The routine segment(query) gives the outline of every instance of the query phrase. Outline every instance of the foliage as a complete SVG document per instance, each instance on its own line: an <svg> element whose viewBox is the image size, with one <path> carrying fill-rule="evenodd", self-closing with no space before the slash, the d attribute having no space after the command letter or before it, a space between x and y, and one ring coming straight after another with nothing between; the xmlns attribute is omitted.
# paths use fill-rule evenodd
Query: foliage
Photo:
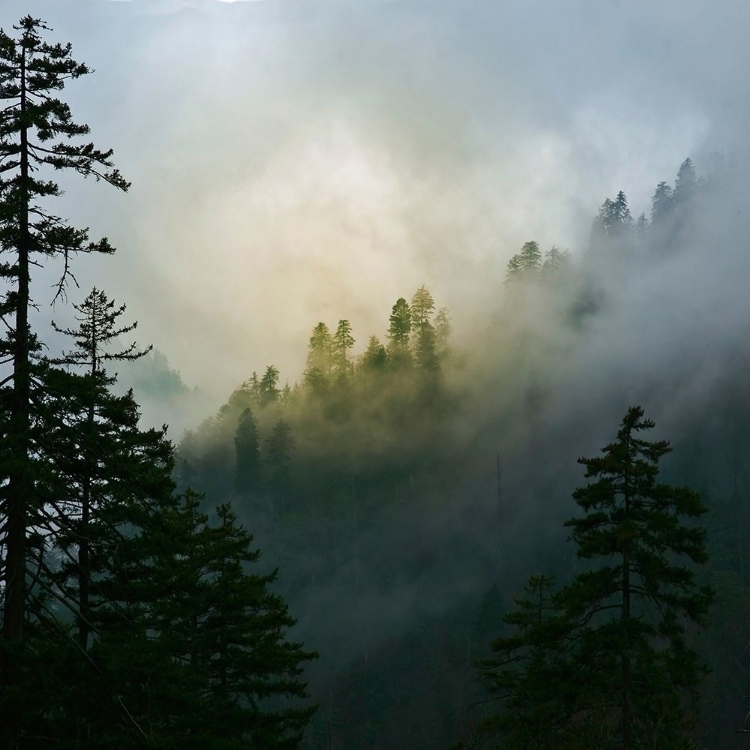
<svg viewBox="0 0 750 750"><path fill-rule="evenodd" d="M553 740L565 743L571 731L577 733L581 726L597 726L610 738L597 734L597 747L679 747L688 747L692 706L703 669L687 638L687 624L703 624L713 594L710 588L696 586L694 571L683 563L705 563L705 530L683 521L697 518L706 511L694 491L657 482L659 460L672 449L666 441L648 442L637 435L655 425L635 406L626 413L615 441L603 448L603 456L579 459L592 482L572 493L585 515L568 521L579 559L593 563L550 599L550 578L533 576L526 591L534 597L518 601L519 609L503 619L516 630L512 636L496 640L492 648L499 655L481 665L492 694L504 700L503 711L487 724L508 732L508 746L545 746Z"/></svg>
<svg viewBox="0 0 750 750"><path fill-rule="evenodd" d="M50 44L42 39L47 27L39 20L26 15L15 28L16 38L0 30L0 190L0 248L6 259L0 266L0 274L5 288L0 310L8 330L0 346L0 355L4 362L12 362L11 386L1 394L10 419L4 420L2 438L4 449L0 464L3 488L0 498L0 515L5 521L2 527L3 588L3 647L0 653L0 677L10 719L4 726L2 741L12 747L20 738L19 686L26 671L24 641L27 618L27 557L38 549L35 529L44 510L36 477L45 473L34 468L39 449L34 441L44 433L36 429L38 394L45 392L35 374L30 356L39 346L29 327L31 266L59 257L64 263L55 296L63 295L71 273L70 258L80 252L114 252L106 238L91 242L86 229L75 229L50 211L47 202L62 194L57 182L43 177L51 171L70 170L102 180L123 191L129 185L111 163L112 150L100 151L91 143L79 143L76 139L89 133L88 126L74 122L68 105L56 96L66 82L88 74L89 68L73 60L70 45Z"/></svg>

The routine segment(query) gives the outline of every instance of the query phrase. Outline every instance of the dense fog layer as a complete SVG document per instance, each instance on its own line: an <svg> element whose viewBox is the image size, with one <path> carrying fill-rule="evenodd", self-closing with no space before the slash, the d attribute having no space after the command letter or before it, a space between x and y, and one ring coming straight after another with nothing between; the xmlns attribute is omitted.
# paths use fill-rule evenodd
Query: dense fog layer
<svg viewBox="0 0 750 750"><path fill-rule="evenodd" d="M75 114L90 123L98 143L115 146L117 162L134 184L127 197L95 189L68 191L70 217L109 237L121 249L114 265L94 263L78 269L83 290L104 272L110 294L128 303L143 338L161 348L189 385L211 391L217 401L253 370L272 360L292 381L300 377L308 323L347 315L363 341L380 326L378 316L402 291L425 283L454 312L456 330L469 331L494 308L507 260L528 238L569 248L577 255L586 247L591 216L605 197L625 189L635 215L646 210L656 182L670 179L686 155L705 173L713 151L722 150L733 163L748 158L740 137L747 105L736 79L747 52L741 33L748 11L739 4L617 3L511 3L491 8L482 3L369 2L110 2L7 2L1 11L4 26L26 11L44 17L98 72L68 88ZM36 297L45 302L46 286L40 282Z"/></svg>

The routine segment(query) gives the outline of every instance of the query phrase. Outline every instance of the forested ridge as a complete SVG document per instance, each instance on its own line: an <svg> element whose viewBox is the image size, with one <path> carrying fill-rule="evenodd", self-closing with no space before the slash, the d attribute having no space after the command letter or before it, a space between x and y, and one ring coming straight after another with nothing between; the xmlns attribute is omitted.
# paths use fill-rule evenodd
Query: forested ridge
<svg viewBox="0 0 750 750"><path fill-rule="evenodd" d="M356 332L343 309L338 320L299 322L311 326L304 371L295 381L269 363L240 383L214 415L170 442L166 429L144 428L135 390L123 390L115 373L146 362L141 389L156 378L163 397L181 408L190 394L178 374L139 343L127 309L98 287L80 294L72 273L79 254L114 252L108 239L93 240L53 212L59 170L128 191L110 150L98 150L61 98L64 86L89 72L40 20L27 16L0 39L0 242L3 260L0 492L2 635L0 642L0 748L126 748L664 748L743 747L748 686L747 620L750 597L746 382L750 350L731 316L741 315L746 261L735 249L746 235L748 182L741 165L715 157L700 176L689 157L679 166L674 182L656 185L648 214L634 218L623 190L600 205L585 248L544 247L529 239L508 262L505 279L490 279L498 302L473 329L459 325L472 311L445 308L425 285L404 292L382 316L381 331ZM29 310L48 301L34 285L34 268L54 262L62 271L51 295L73 310L71 326L51 324L59 352L29 322Z"/></svg>
<svg viewBox="0 0 750 750"><path fill-rule="evenodd" d="M574 358L585 360L587 343L632 305L626 291L646 272L656 275L682 263L706 238L706 219L720 205L732 222L734 175L718 158L710 175L699 178L690 158L679 167L673 187L662 181L654 190L650 216L633 219L624 191L604 201L593 221L588 248L577 253L528 241L508 262L497 313L486 329L463 341L452 334L454 312L440 307L425 286L395 301L379 336L364 331L359 355L351 355L357 335L345 318L312 327L303 378L290 385L272 364L250 376L215 414L183 437L178 448L177 482L198 487L209 499L231 497L285 569L284 594L301 617L300 630L323 654L310 673L324 698L313 722L312 747L445 747L444 737L471 737L466 747L494 747L495 736L483 724L485 692L473 666L489 658L492 639L510 632L515 604L528 574L542 575L531 582L569 581L579 567L562 523L574 509L568 494L583 481L573 465L563 465L561 439L589 446L587 421L601 429L605 396L623 405L641 400L656 414L667 412L679 434L677 455L666 460L668 479L699 488L708 510L708 562L696 551L697 591L712 584L717 594L709 619L688 628L688 642L699 651L692 686L699 689L701 712L682 727L701 746L738 747L744 714L741 619L746 579L740 569L747 541L735 526L745 473L739 446L727 449L748 414L730 405L741 391L743 354L733 352L721 362L718 381L687 408L673 411L681 390L690 391L703 351L682 351L680 367L650 373L646 367L630 382L619 372L592 392ZM595 735L571 739L570 747L617 747L617 738ZM562 747L561 735L550 728L549 747ZM679 746L672 740L651 738L658 747ZM572 372L579 383L566 395L565 386ZM529 739L513 747L542 747ZM488 350L498 353L488 373ZM602 446L615 431L602 429ZM727 633L736 633L732 647L725 646ZM645 354L639 345L632 345L634 358ZM578 403L582 386L590 403Z"/></svg>

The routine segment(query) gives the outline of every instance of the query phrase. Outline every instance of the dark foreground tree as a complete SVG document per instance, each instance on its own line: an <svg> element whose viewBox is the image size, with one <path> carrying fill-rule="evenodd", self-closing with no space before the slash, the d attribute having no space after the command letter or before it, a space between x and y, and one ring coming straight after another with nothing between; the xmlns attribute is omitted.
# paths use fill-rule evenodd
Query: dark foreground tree
<svg viewBox="0 0 750 750"><path fill-rule="evenodd" d="M697 686L704 671L688 638L688 628L702 624L713 596L710 588L696 586L693 566L706 562L705 531L693 522L706 511L692 489L658 483L659 460L672 449L666 441L647 442L639 434L655 425L635 406L626 413L615 441L605 447L600 457L579 459L592 483L575 491L573 496L586 515L566 522L586 568L552 597L546 598L547 578L532 579L531 592L538 594L536 611L533 600L520 601L521 610L505 620L516 628L515 635L494 642L497 657L482 666L494 694L504 697L504 709L494 723L508 731L506 747L690 748Z"/></svg>
<svg viewBox="0 0 750 750"><path fill-rule="evenodd" d="M74 305L78 325L74 328L61 328L52 322L56 331L73 339L76 346L52 364L83 368L85 376L76 382L72 391L78 409L72 409L73 401L68 400L63 409L52 409L63 432L74 433L67 441L62 434L47 444L56 450L55 464L59 467L73 456L76 463L75 471L62 478L60 491L67 499L66 512L57 514L56 523L60 531L55 544L66 552L78 585L77 608L77 630L82 651L88 651L90 629L88 608L92 569L90 557L93 527L92 521L101 522L96 516L98 511L113 501L112 493L124 465L144 449L143 437L157 445L164 435L155 431L142 433L137 428L137 413L131 396L115 398L108 389L116 382L103 367L109 362L135 361L152 349L138 350L135 343L121 349L111 350L120 337L133 331L138 324L122 325L119 320L126 310L124 305L119 307L101 290L94 288L81 305ZM126 454L121 447L130 440L131 450ZM59 455L61 446L68 447L68 455ZM127 478L131 483L137 478L131 474ZM165 486L168 492L172 488L167 480ZM58 376L57 382L61 384L65 377ZM154 460L157 454L151 452L149 459ZM48 498L47 503L54 504L54 498ZM128 489L136 490L136 483Z"/></svg>
<svg viewBox="0 0 750 750"><path fill-rule="evenodd" d="M648 442L638 435L654 426L639 407L632 407L624 417L615 441L604 448L601 457L579 459L592 483L575 491L573 496L586 515L567 522L581 559L597 562L597 566L578 575L561 593L561 601L569 613L583 622L579 657L600 661L602 669L595 678L600 694L612 707L623 749L651 746L657 737L662 747L677 747L686 736L694 713L691 703L703 672L696 653L687 643L687 625L702 624L713 596L710 589L697 587L691 566L706 562L705 531L693 522L706 512L697 493L686 487L675 487L658 482L659 462L672 449L667 441Z"/></svg>
<svg viewBox="0 0 750 750"><path fill-rule="evenodd" d="M0 741L7 747L15 747L18 739L18 684L23 668L23 643L27 589L27 542L39 508L32 458L35 452L32 437L34 387L30 356L36 344L27 320L30 306L30 268L52 257L62 258L64 265L57 292L62 294L70 273L69 259L78 252L113 252L106 239L90 243L86 230L74 229L47 208L47 199L61 195L58 185L47 177L54 170L68 169L103 180L124 191L128 186L120 174L111 168L111 151L100 151L90 143L76 143L75 139L88 133L88 126L73 122L69 106L55 96L67 81L89 73L88 67L72 60L70 45L50 44L41 39L47 27L39 20L26 15L15 28L15 38L0 29L0 249L5 257L0 272L6 290L0 308L8 333L0 345L0 358L12 364L11 386L3 391L3 405L10 417L3 421L2 490L0 505L2 556L4 561L2 595L2 649L0 653L0 676L8 701L8 721L3 721Z"/></svg>
<svg viewBox="0 0 750 750"><path fill-rule="evenodd" d="M124 567L103 583L112 601L108 626L93 651L101 661L101 669L118 704L126 706L134 726L142 728L151 746L162 748L196 747L232 750L248 747L281 750L296 748L315 708L305 704L306 685L301 678L303 663L317 655L287 639L287 631L294 623L283 600L269 590L277 571L262 576L247 569L257 563L261 553L252 548L252 536L240 526L228 505L219 506L215 526L199 511L199 498L189 491L180 502L167 507L135 536ZM111 723L98 727L111 747L122 733L111 733Z"/></svg>

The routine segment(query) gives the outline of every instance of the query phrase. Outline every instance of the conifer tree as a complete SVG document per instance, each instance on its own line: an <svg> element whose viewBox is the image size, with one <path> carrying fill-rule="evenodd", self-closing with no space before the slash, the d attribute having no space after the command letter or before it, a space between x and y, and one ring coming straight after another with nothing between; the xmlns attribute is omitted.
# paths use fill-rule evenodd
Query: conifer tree
<svg viewBox="0 0 750 750"><path fill-rule="evenodd" d="M599 213L592 226L590 241L591 247L608 246L613 242L627 240L633 229L633 220L624 191L619 191L614 201L608 198L604 202L600 208Z"/></svg>
<svg viewBox="0 0 750 750"><path fill-rule="evenodd" d="M489 734L502 733L507 739L506 746L515 748L528 747L551 748L559 746L562 738L559 732L552 728L569 712L571 703L576 706L577 694L571 702L571 686L566 686L563 678L567 668L568 660L566 636L570 633L570 623L556 602L553 589L554 578L543 575L535 575L530 577L525 589L526 597L516 600L517 609L503 616L502 621L514 629L510 635L497 638L489 644L493 655L477 662L480 672L493 699L503 701L503 711L488 716L482 724Z"/></svg>
<svg viewBox="0 0 750 750"><path fill-rule="evenodd" d="M118 409L131 410L132 404L112 397L108 390L116 380L107 375L104 365L108 362L135 361L152 349L138 350L135 341L124 349L112 351L110 347L120 337L134 330L138 324L120 325L117 321L125 311L125 305L118 307L100 290L94 288L81 305L76 305L78 328L60 328L53 321L53 326L59 333L73 338L76 347L52 363L85 368L85 375L82 405L81 424L74 426L79 436L79 452L82 465L77 473L80 486L80 515L61 517L59 522L77 541L78 617L77 624L80 643L82 651L88 650L89 620L89 592L91 583L90 546L91 538L89 526L98 507L104 500L107 491L101 485L116 477L115 466L106 465L112 476L102 475L101 466L109 458L119 461L124 460L119 455L106 454L103 448L109 431L113 425L113 417Z"/></svg>
<svg viewBox="0 0 750 750"><path fill-rule="evenodd" d="M258 399L260 407L265 407L273 403L276 403L279 399L280 392L278 388L279 376L279 371L275 366L269 365L266 369L262 378L259 384L259 395Z"/></svg>
<svg viewBox="0 0 750 750"><path fill-rule="evenodd" d="M531 241L524 243L519 253L513 256L507 264L506 275L506 281L526 280L531 279L536 277L541 268L541 261L542 255L537 242Z"/></svg>
<svg viewBox="0 0 750 750"><path fill-rule="evenodd" d="M652 197L651 219L652 225L656 227L663 226L671 215L674 207L674 198L672 188L665 182L663 181L658 184Z"/></svg>
<svg viewBox="0 0 750 750"><path fill-rule="evenodd" d="M684 205L689 203L697 193L698 189L698 182L695 168L691 159L686 157L678 170L673 197L676 205Z"/></svg>
<svg viewBox="0 0 750 750"><path fill-rule="evenodd" d="M571 265L570 252L566 250L561 251L554 245L550 250L545 253L544 261L541 268L541 274L544 279L550 279L559 278Z"/></svg>
<svg viewBox="0 0 750 750"><path fill-rule="evenodd" d="M442 358L448 353L449 341L452 330L449 313L447 308L441 308L438 312L435 318L435 327L436 343L438 355Z"/></svg>
<svg viewBox="0 0 750 750"><path fill-rule="evenodd" d="M411 305L411 333L413 341L413 351L415 364L422 374L422 386L432 385L440 365L437 349L437 341L435 329L431 319L435 306L432 296L425 286L421 286L414 294Z"/></svg>
<svg viewBox="0 0 750 750"><path fill-rule="evenodd" d="M332 340L331 353L333 368L336 374L340 377L345 377L349 375L351 370L350 355L350 351L355 343L350 322L345 319L343 319L338 322L337 328Z"/></svg>
<svg viewBox="0 0 750 750"><path fill-rule="evenodd" d="M235 475L235 485L237 490L244 495L251 495L260 491L262 479L262 468L260 450L260 443L257 422L250 408L246 408L240 416L234 438L236 462Z"/></svg>
<svg viewBox="0 0 750 750"><path fill-rule="evenodd" d="M413 330L419 331L419 327L430 321L433 312L435 308L434 301L430 293L423 284L415 293L412 299L411 305L412 325Z"/></svg>
<svg viewBox="0 0 750 750"><path fill-rule="evenodd" d="M304 376L305 384L320 395L326 388L332 367L332 338L326 323L320 322L314 329L309 341L307 361Z"/></svg>
<svg viewBox="0 0 750 750"><path fill-rule="evenodd" d="M100 612L112 606L100 584L119 564L129 546L130 535L155 508L170 500L174 487L171 475L173 467L172 449L163 430L141 430L138 425L139 413L131 392L117 396L110 391L116 380L103 369L107 361L133 360L141 354L134 345L113 351L109 346L117 336L132 330L135 326L118 326L118 319L125 307L118 308L96 289L82 304L75 306L80 314L78 328L57 330L74 338L75 347L55 363L84 368L83 375L56 367L50 361L35 362L35 370L45 387L34 394L37 455L36 490L41 504L34 534L44 542L34 549L34 575L27 606L34 639L27 641L31 654L47 648L62 656L66 672L44 667L47 683L60 685L56 696L50 698L53 708L39 704L21 724L25 736L90 737L99 723L105 721L122 728L130 725L125 707L114 703L106 685L100 681L102 665L91 651L91 644L99 642L106 631ZM65 626L61 612L73 616L73 627Z"/></svg>
<svg viewBox="0 0 750 750"><path fill-rule="evenodd" d="M649 228L649 224L648 220L643 212L639 216L636 222L635 227L635 233L637 238L642 242L644 241L647 235Z"/></svg>
<svg viewBox="0 0 750 750"><path fill-rule="evenodd" d="M612 233L621 234L625 232L631 228L633 220L631 212L629 208L627 197L623 191L619 191L613 205L613 220L610 229Z"/></svg>
<svg viewBox="0 0 750 750"><path fill-rule="evenodd" d="M657 482L659 462L672 449L667 441L648 442L638 434L655 426L640 407L631 407L625 415L615 441L604 448L601 457L579 459L592 483L575 491L573 496L586 515L567 521L580 559L598 562L598 566L580 574L562 591L559 599L569 614L584 623L578 647L580 658L602 662L596 684L600 695L610 708L617 708L620 745L626 750L652 742L657 733L664 747L686 736L686 708L684 696L694 694L702 671L695 651L686 644L686 624L702 624L713 595L710 589L697 587L694 573L684 562L697 564L706 562L705 530L683 521L699 518L706 511L697 493L687 487L674 487Z"/></svg>
<svg viewBox="0 0 750 750"><path fill-rule="evenodd" d="M692 566L706 561L705 531L693 522L706 511L694 490L658 483L659 462L671 449L667 441L647 442L638 434L655 426L634 406L625 415L615 441L604 447L602 456L579 459L591 483L572 494L586 515L567 521L579 558L588 564L569 584L552 595L549 578L532 578L528 590L535 598L519 601L520 610L503 619L515 628L514 634L494 641L495 657L480 664L493 694L504 701L504 707L487 725L506 732L504 747L575 748L689 748L693 703L703 669L693 648L688 643L688 627L702 624L713 596L710 588L697 586Z"/></svg>
<svg viewBox="0 0 750 750"><path fill-rule="evenodd" d="M229 750L245 747L291 750L299 747L301 734L315 709L301 703L307 696L301 664L317 656L287 639L287 631L294 623L283 600L269 590L277 573L262 575L247 570L259 561L260 553L252 548L252 536L239 525L228 504L216 508L217 524L211 525L199 508L200 498L189 492L179 502L166 507L132 539L132 551L118 576L109 581L113 598L120 597L119 610L129 615L112 620L111 636L103 638L98 647L115 695L127 707L134 724L142 728L147 745L166 748L195 747ZM122 659L123 645L129 645L127 659Z"/></svg>
<svg viewBox="0 0 750 750"><path fill-rule="evenodd" d="M389 319L388 342L388 358L397 367L402 367L410 363L409 341L412 328L412 317L409 305L404 298L399 298L394 305Z"/></svg>
<svg viewBox="0 0 750 750"><path fill-rule="evenodd" d="M13 701L23 664L24 611L27 591L26 572L27 537L39 510L32 467L33 379L31 357L36 341L29 327L29 309L31 305L30 267L51 257L61 258L65 264L56 291L62 295L71 273L69 262L78 252L114 252L107 239L91 242L85 229L74 229L47 207L48 200L62 194L57 184L44 175L54 170L72 170L85 177L92 176L124 191L129 185L111 164L112 151L100 151L91 143L81 143L76 140L89 132L88 126L74 122L68 105L56 96L66 83L90 72L88 68L72 59L70 44L51 44L42 39L48 28L40 20L26 15L15 28L16 36L0 31L0 246L8 259L0 265L0 276L7 287L0 305L0 314L14 321L0 348L0 357L12 363L11 387L3 394L10 411L3 437L9 447L0 472L7 481L3 489L0 512L3 522L3 647L0 656L0 679L11 700L10 721L4 723L3 744L14 748L19 732L15 717L20 713Z"/></svg>
<svg viewBox="0 0 750 750"><path fill-rule="evenodd" d="M196 640L197 662L207 672L209 693L202 691L201 700L212 704L212 721L205 734L212 741L226 736L226 747L244 746L281 750L297 748L315 707L288 704L288 699L307 699L306 685L301 679L303 662L316 658L317 654L303 650L302 644L288 641L285 632L295 624L282 598L268 590L278 574L275 570L266 576L248 572L247 566L257 564L261 553L251 548L253 537L238 524L236 516L227 504L217 507L218 525L203 530L207 537L203 552L195 555L194 560L205 567L206 598L199 619L201 625ZM275 433L284 433L288 444L288 430L283 422L278 424ZM269 699L287 699L287 705L269 706Z"/></svg>
<svg viewBox="0 0 750 750"><path fill-rule="evenodd" d="M374 372L383 368L387 362L387 351L378 338L379 337L373 335L369 339L367 348L362 356L361 362L364 369L369 372Z"/></svg>
<svg viewBox="0 0 750 750"><path fill-rule="evenodd" d="M246 390L249 395L250 406L260 408L262 399L261 390L261 382L256 371L253 371L250 378L243 385L243 390Z"/></svg>
<svg viewBox="0 0 750 750"><path fill-rule="evenodd" d="M440 359L437 350L437 339L434 326L428 321L419 325L416 334L414 355L417 368L425 375L436 376L440 369Z"/></svg>
<svg viewBox="0 0 750 750"><path fill-rule="evenodd" d="M281 405L287 407L291 405L294 391L287 381L279 394L279 401Z"/></svg>

